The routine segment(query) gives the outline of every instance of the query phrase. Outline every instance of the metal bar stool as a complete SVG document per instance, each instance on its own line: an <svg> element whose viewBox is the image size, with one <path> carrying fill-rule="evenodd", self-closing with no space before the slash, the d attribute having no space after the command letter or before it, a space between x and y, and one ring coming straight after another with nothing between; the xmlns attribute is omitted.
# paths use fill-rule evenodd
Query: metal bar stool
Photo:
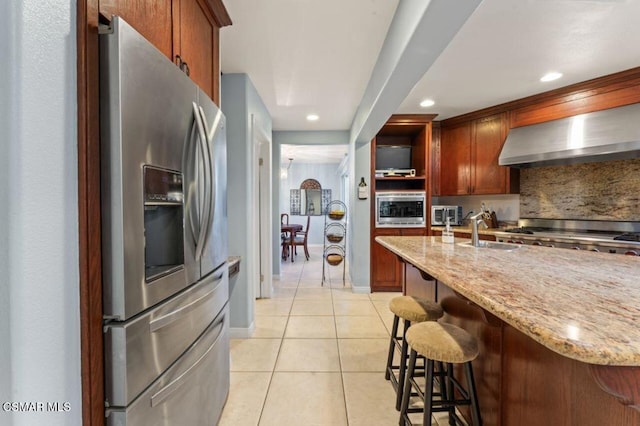
<svg viewBox="0 0 640 426"><path fill-rule="evenodd" d="M449 411L449 425L464 424L455 411L455 407L459 405L471 405L472 425L477 426L482 425L474 381L471 361L478 356L478 347L476 339L462 329L451 324L434 322L424 322L411 326L406 333L406 340L411 348L400 415L399 425L412 425L408 413L423 412L423 425L430 425L432 413L440 411ZM440 393L441 399L435 400L433 388L434 380L434 362L446 363L446 374L441 376L441 387L446 383L447 392L443 387ZM426 381L424 393L413 377L418 353L426 358L425 374ZM453 364L463 364L468 389L464 389L460 382L453 377ZM409 401L413 388L424 401L424 408L409 408ZM456 398L456 390L462 398Z"/></svg>
<svg viewBox="0 0 640 426"><path fill-rule="evenodd" d="M396 392L396 409L400 411L402 399L408 355L408 346L405 337L407 331L412 324L428 321L435 321L443 316L443 311L439 304L428 300L411 296L399 296L392 299L389 304L389 309L394 313L394 317L389 347L387 364L385 371L385 379L390 380ZM393 364L396 347L400 349L400 358L398 364ZM398 336L398 329L400 317L403 319L404 327L402 332L402 336ZM395 376L394 370L398 370L398 377Z"/></svg>

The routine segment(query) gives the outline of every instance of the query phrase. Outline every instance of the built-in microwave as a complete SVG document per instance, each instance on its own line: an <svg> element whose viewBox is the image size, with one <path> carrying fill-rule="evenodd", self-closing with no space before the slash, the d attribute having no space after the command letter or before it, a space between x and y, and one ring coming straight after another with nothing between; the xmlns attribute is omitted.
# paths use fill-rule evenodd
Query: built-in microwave
<svg viewBox="0 0 640 426"><path fill-rule="evenodd" d="M423 227L425 224L426 213L425 192L382 192L376 194L376 227Z"/></svg>

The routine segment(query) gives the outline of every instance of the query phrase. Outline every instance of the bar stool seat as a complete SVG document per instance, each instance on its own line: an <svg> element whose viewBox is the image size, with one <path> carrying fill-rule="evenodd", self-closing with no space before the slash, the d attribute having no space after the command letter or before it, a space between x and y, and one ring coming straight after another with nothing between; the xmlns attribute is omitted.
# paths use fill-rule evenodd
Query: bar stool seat
<svg viewBox="0 0 640 426"><path fill-rule="evenodd" d="M434 302L424 299L411 296L399 296L392 299L389 304L389 308L393 314L405 320L417 323L427 321L435 321L443 316L443 310L440 305Z"/></svg>
<svg viewBox="0 0 640 426"><path fill-rule="evenodd" d="M464 330L454 325L446 323L433 323L429 324L417 324L409 329L406 336L407 341L410 347L426 358L447 363L463 363L471 361L477 357L478 353L478 347L476 339L471 336Z"/></svg>
<svg viewBox="0 0 640 426"><path fill-rule="evenodd" d="M481 420L471 363L478 355L479 351L476 339L464 330L452 324L435 322L424 322L411 326L406 333L406 340L411 349L403 394L400 418L400 425L411 424L407 413L423 411L423 424L427 425L431 424L431 416L433 411L449 411L449 424L457 424L460 420L454 408L459 405L471 405L472 425L481 425ZM424 356L426 361L425 370L426 383L424 392L413 378L415 369L416 359L418 355ZM446 363L446 372L438 374L440 380L440 400L434 400L434 362ZM463 388L459 381L453 377L453 364L463 364L468 389ZM412 389L416 390L417 394L423 397L424 403L424 408L409 408L409 401ZM455 390L460 394L462 398L456 398Z"/></svg>
<svg viewBox="0 0 640 426"><path fill-rule="evenodd" d="M387 364L385 371L385 379L390 380L396 392L396 409L400 411L408 356L408 345L405 338L405 334L412 324L428 321L435 321L442 317L443 311L439 304L428 300L411 296L399 296L392 299L389 304L389 308L394 315L394 319L391 334ZM400 348L400 359L398 364L393 364L396 348ZM398 336L398 327L400 318L404 324L402 336ZM394 370L398 370L398 377L395 377Z"/></svg>

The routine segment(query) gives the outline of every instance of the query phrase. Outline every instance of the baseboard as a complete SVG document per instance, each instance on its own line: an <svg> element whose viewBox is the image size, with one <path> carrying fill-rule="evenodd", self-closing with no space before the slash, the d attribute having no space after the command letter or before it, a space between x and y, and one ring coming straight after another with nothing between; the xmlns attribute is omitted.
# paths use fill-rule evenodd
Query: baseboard
<svg viewBox="0 0 640 426"><path fill-rule="evenodd" d="M255 322L252 322L250 326L247 328L230 327L229 332L230 338L235 339L242 339L251 338L255 330Z"/></svg>
<svg viewBox="0 0 640 426"><path fill-rule="evenodd" d="M371 292L371 288L367 286L353 286L353 283L352 285L352 291L353 293L364 294L370 294Z"/></svg>

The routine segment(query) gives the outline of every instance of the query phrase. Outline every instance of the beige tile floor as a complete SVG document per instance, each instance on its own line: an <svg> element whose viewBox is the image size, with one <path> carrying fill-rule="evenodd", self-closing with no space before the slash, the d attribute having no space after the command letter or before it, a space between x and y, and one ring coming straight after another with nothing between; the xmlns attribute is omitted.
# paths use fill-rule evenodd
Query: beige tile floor
<svg viewBox="0 0 640 426"><path fill-rule="evenodd" d="M351 426L398 425L399 415L395 408L395 393L390 383L383 378L393 315L388 311L388 301L399 293L385 293L363 294L353 293L349 282L342 284L342 264L338 267L325 266L327 279L322 287L322 247L310 247L311 260L307 261L299 253L294 263L282 262L280 280L274 282L274 296L270 299L256 300L256 329L251 339L231 339L231 385L229 397L219 424L225 426L277 426L286 425ZM446 416L440 414L433 419L434 426L447 424Z"/></svg>

